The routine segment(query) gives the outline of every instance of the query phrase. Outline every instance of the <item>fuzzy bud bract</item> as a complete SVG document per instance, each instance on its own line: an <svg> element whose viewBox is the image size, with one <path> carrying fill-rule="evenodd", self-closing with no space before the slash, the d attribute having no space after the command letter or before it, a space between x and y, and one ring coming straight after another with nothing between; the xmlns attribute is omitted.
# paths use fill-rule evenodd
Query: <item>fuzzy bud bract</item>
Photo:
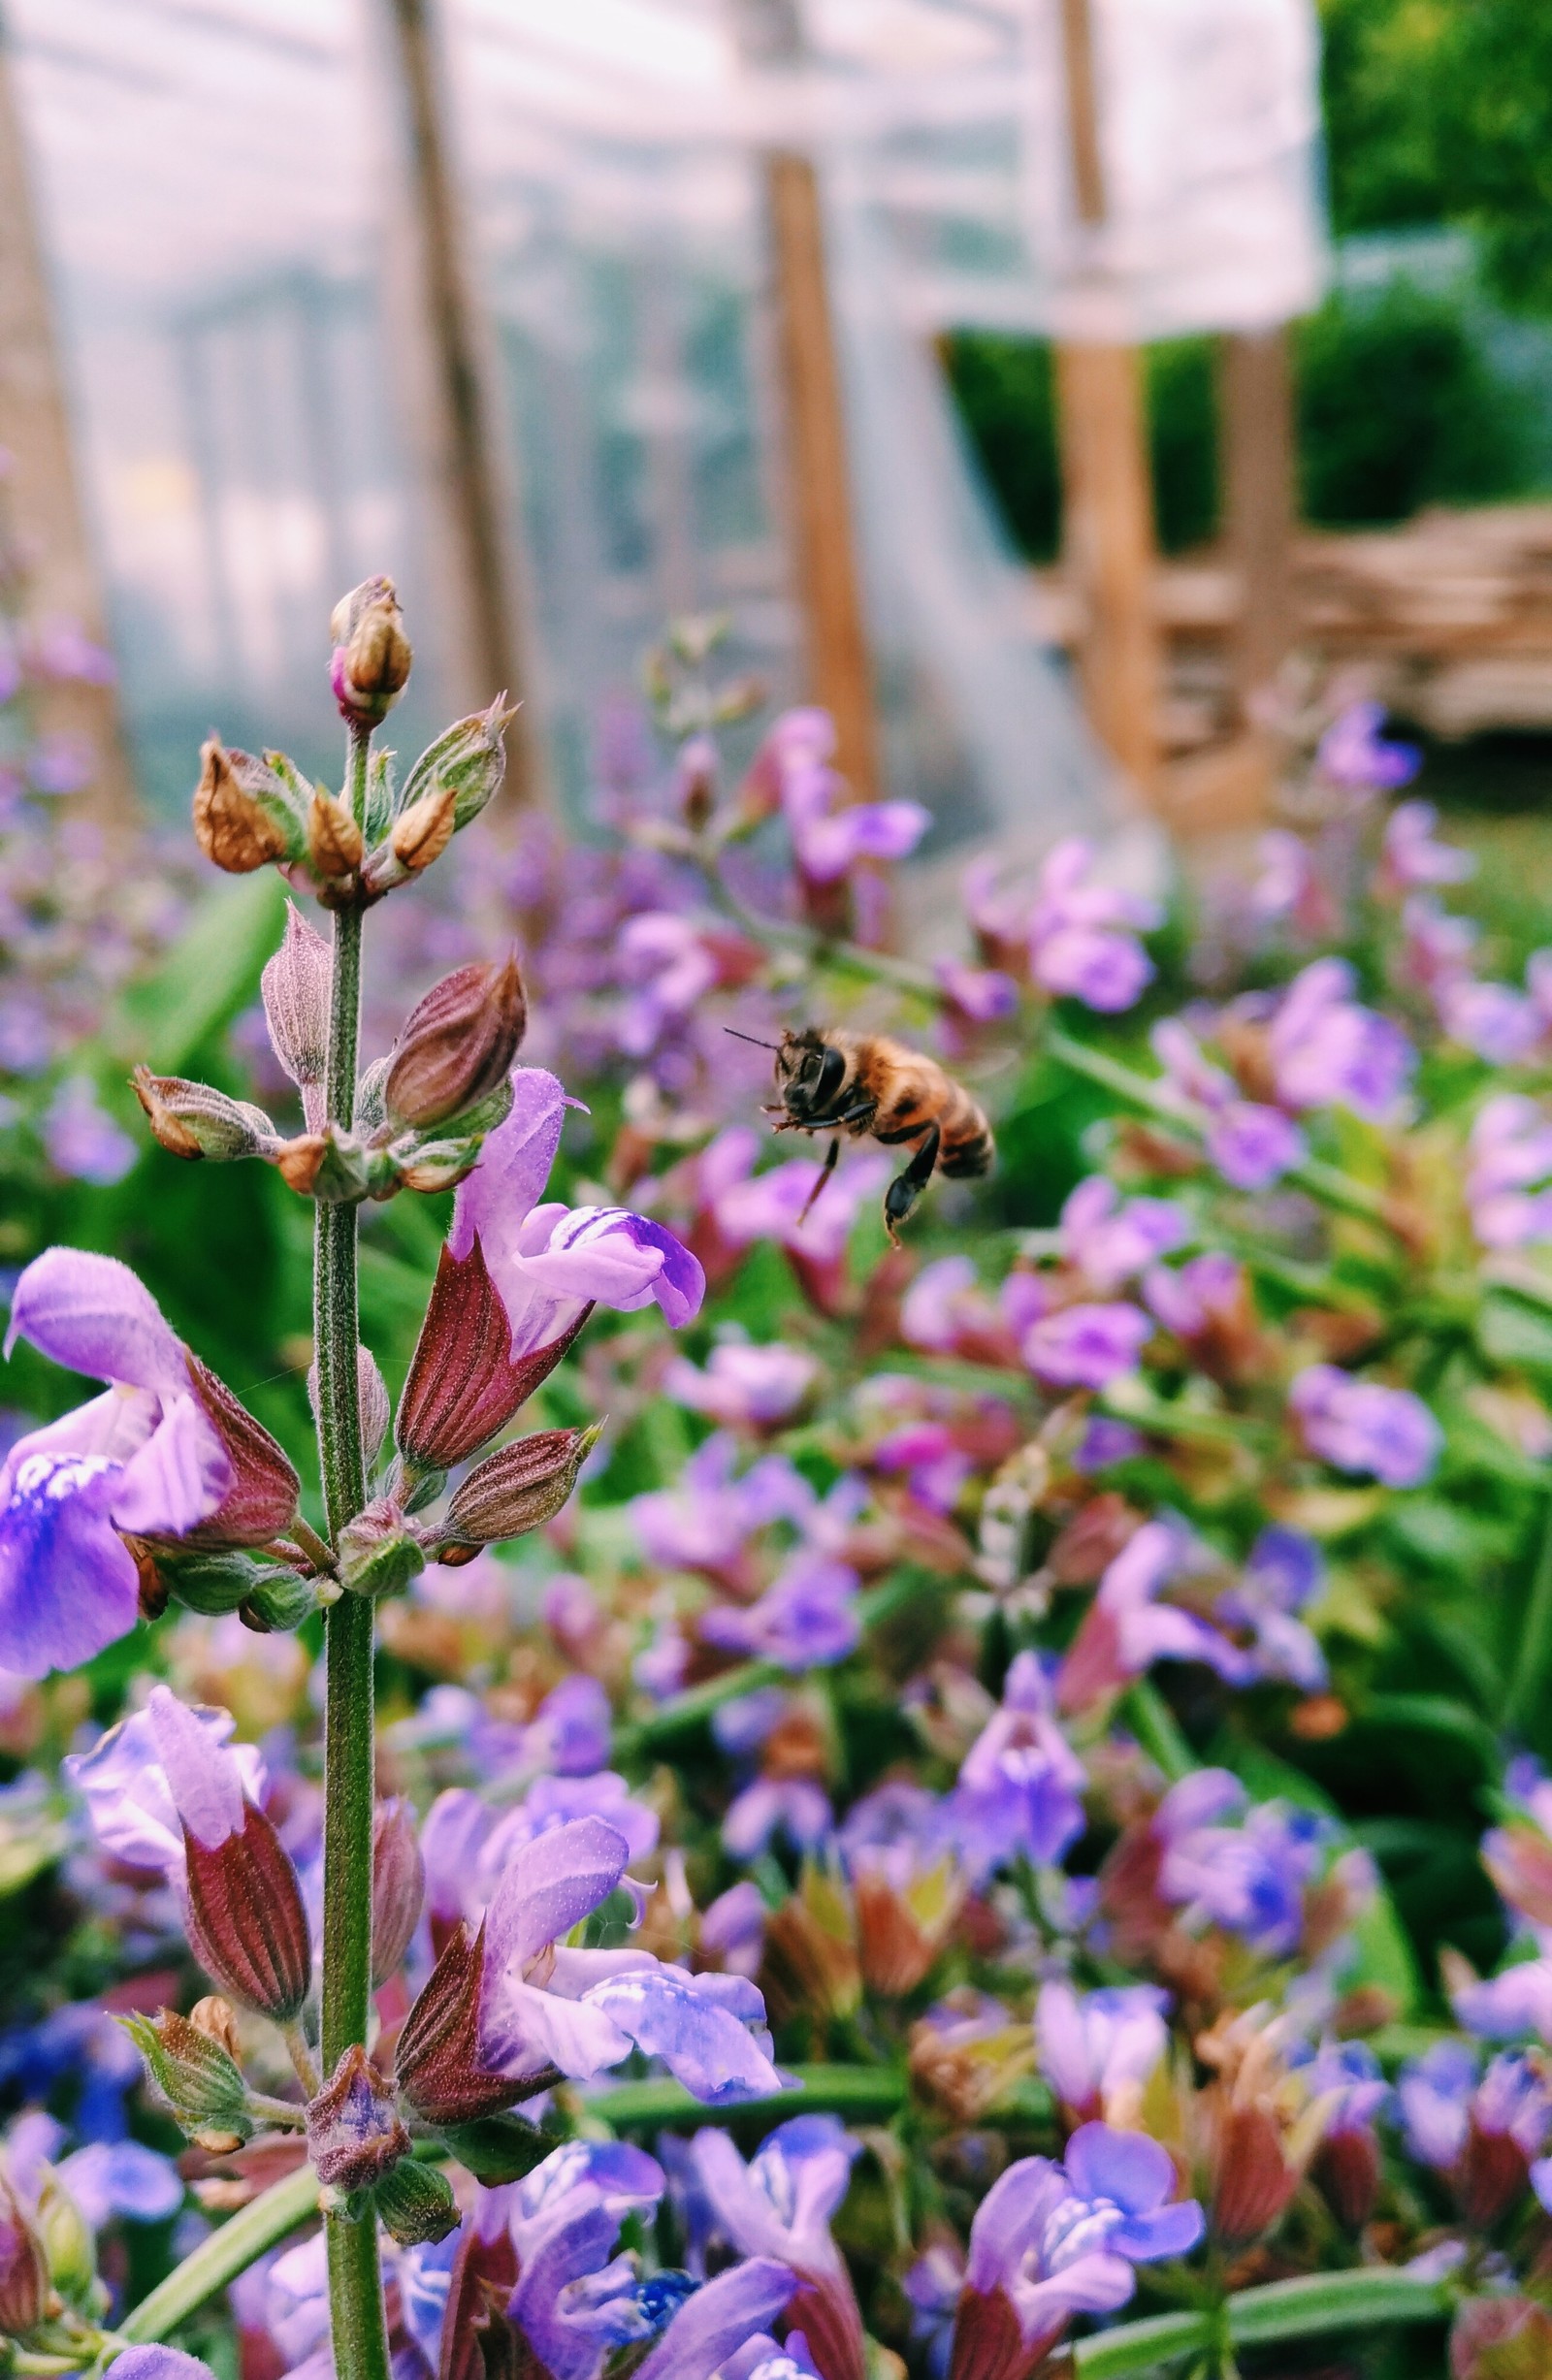
<svg viewBox="0 0 1552 2380"><path fill-rule="evenodd" d="M326 1070L333 959L329 946L293 904L289 904L282 945L262 970L261 990L270 1041L281 1067L301 1091L308 1132L317 1130L325 1115L322 1095Z"/></svg>
<svg viewBox="0 0 1552 2380"><path fill-rule="evenodd" d="M463 829L485 808L501 787L505 770L503 732L516 714L502 693L484 712L472 714L453 724L421 754L406 779L403 798L404 813L435 791L449 788L454 800L453 829Z"/></svg>
<svg viewBox="0 0 1552 2380"><path fill-rule="evenodd" d="M307 2141L312 2163L322 2184L349 2193L373 2186L409 2150L410 2137L395 2109L391 2093L360 2044L352 2044L340 2059L330 2080L308 2105L307 2111Z"/></svg>
<svg viewBox="0 0 1552 2380"><path fill-rule="evenodd" d="M307 1922L295 1869L271 1821L250 1803L243 1802L242 1822L212 1845L202 1842L185 1821L186 1914L190 1944L199 1961L229 1997L284 2026L301 2012L311 1981L311 1951Z"/></svg>
<svg viewBox="0 0 1552 2380"><path fill-rule="evenodd" d="M502 1085L522 1042L527 1013L522 978L514 954L502 964L485 963L461 967L434 986L412 1010L402 1030L383 1089L386 1113L396 1123L426 1129L466 1111Z"/></svg>
<svg viewBox="0 0 1552 2380"><path fill-rule="evenodd" d="M415 1534L405 1528L404 1512L387 1498L377 1498L341 1530L339 1545L339 1576L347 1592L373 1598L402 1590L424 1566L425 1553Z"/></svg>
<svg viewBox="0 0 1552 2380"><path fill-rule="evenodd" d="M444 1525L446 1541L439 1558L446 1562L460 1550L510 1539L531 1532L559 1512L571 1495L581 1465L601 1432L601 1424L583 1430L559 1430L534 1433L511 1442L479 1464L460 1486L451 1502Z"/></svg>
<svg viewBox="0 0 1552 2380"><path fill-rule="evenodd" d="M47 2309L49 2297L49 2271L44 2246L16 2194L4 2174L0 2174L0 2335L11 2338L23 2336L37 2326Z"/></svg>
<svg viewBox="0 0 1552 2380"><path fill-rule="evenodd" d="M402 2247L439 2241L460 2226L460 2213L446 2175L431 2165L404 2158L382 2176L375 2188L375 2208L385 2228Z"/></svg>
<svg viewBox="0 0 1552 2380"><path fill-rule="evenodd" d="M193 825L204 855L227 873L248 873L272 862L297 860L305 848L303 818L284 779L265 761L240 750L226 748L214 734L202 747L202 774L194 795Z"/></svg>
<svg viewBox="0 0 1552 2380"><path fill-rule="evenodd" d="M362 832L347 804L319 786L314 790L307 816L307 860L314 875L334 884L351 879L364 861L365 850Z"/></svg>
<svg viewBox="0 0 1552 2380"><path fill-rule="evenodd" d="M225 2003L214 1999L199 2004L223 2010L228 2039L218 2038L212 2030L164 2008L155 2018L131 2014L123 2022L141 2053L152 2081L185 2133L207 2147L225 2150L250 2138L253 2127L246 2111L244 2080L233 2054L232 2012Z"/></svg>
<svg viewBox="0 0 1552 2380"><path fill-rule="evenodd" d="M402 1800L380 1804L374 1816L372 1892L372 1979L378 1986L396 1974L409 1948L421 1912L425 1886L425 1870L411 1809Z"/></svg>
<svg viewBox="0 0 1552 2380"><path fill-rule="evenodd" d="M340 599L330 620L335 644L330 679L341 714L353 726L370 728L381 722L410 678L412 652L392 580L379 576L365 581Z"/></svg>
<svg viewBox="0 0 1552 2380"><path fill-rule="evenodd" d="M140 1064L132 1077L133 1087L156 1140L166 1151L184 1160L240 1158L264 1153L279 1143L269 1117L253 1104L236 1100L210 1086L173 1077L157 1077Z"/></svg>

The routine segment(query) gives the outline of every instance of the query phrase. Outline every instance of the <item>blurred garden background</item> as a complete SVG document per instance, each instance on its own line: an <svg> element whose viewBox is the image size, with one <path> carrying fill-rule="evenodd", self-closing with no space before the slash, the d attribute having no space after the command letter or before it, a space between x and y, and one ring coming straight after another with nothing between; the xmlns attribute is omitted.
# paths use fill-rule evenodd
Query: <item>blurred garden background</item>
<svg viewBox="0 0 1552 2380"><path fill-rule="evenodd" d="M1552 2367L1552 21L1533 0L0 0L0 1284L16 1311L0 1397L0 2297L7 2369L60 2378L172 2335L224 2380L340 2379L303 2135L317 2148L325 1653L343 1598L375 1592L376 1785L398 1832L404 1924L371 2018L390 2158L454 2176L424 2230L354 2168L347 2213L382 2235L396 2380L649 2379L1025 2380L1073 2342L1080 2380L1156 2370L1260 2380L1540 2380ZM759 2087L721 2106L703 2059L604 2021L610 2058L527 2068L484 2134L412 2097L412 2006L497 1905L503 1856L584 1821L618 1831L610 1882L518 1963L535 2001L556 1959L630 1956L728 2018ZM167 1383L110 1371L105 1422L41 1289L52 1247L121 1261L273 1442L285 1520L226 1542L91 1502L170 1426ZM307 1971L275 2031L194 1937L168 1687L268 1820L298 1896ZM997 1147L986 1177L933 1177L900 1232L870 1108L827 1180L786 1089L790 1033L890 1034L933 1062L912 1095L946 1114L960 1085ZM495 1285L466 1337L471 1378L516 1376L560 1490L481 1531L467 1466L517 1415L425 1453L427 1344L483 1200ZM629 2143L646 2158L576 2285L607 2308L583 2347L546 2332L490 2240L534 2256L541 2185ZM323 1511L313 1234L358 1216L366 1541ZM765 2361L678 2363L698 2291L767 2256L805 2276ZM366 932L359 1112L325 1114L315 995L348 917ZM394 1070L449 975L496 1071L396 1107ZM221 2046L228 2125L179 2102L153 2020L170 2008ZM84 1642L97 1574L44 1512L39 1478L137 1567L128 1606ZM976 2213L1037 2160L1055 2211L996 2280ZM613 1235L640 1261L565 1296L543 1268ZM1102 2191L1093 2124L1134 2138ZM554 1179L511 1157L532 1109ZM1069 2271L1084 2224L1130 2243Z"/></svg>

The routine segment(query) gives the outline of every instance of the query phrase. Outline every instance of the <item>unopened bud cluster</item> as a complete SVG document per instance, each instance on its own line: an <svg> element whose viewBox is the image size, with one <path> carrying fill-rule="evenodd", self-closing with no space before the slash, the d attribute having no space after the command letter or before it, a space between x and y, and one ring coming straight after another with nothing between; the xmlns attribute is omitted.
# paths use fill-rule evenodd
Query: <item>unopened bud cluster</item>
<svg viewBox="0 0 1552 2380"><path fill-rule="evenodd" d="M501 696L481 712L455 723L424 753L396 791L390 755L376 756L369 772L364 814L358 816L347 797L307 782L284 755L271 750L258 756L227 746L214 734L205 744L193 811L195 831L205 855L226 872L247 873L269 864L279 864L329 907L364 907L434 864L456 832L477 817L499 789L504 770L504 731L515 714ZM356 735L365 736L384 719L409 680L412 655L392 581L377 577L353 590L335 610L332 682L340 710Z"/></svg>

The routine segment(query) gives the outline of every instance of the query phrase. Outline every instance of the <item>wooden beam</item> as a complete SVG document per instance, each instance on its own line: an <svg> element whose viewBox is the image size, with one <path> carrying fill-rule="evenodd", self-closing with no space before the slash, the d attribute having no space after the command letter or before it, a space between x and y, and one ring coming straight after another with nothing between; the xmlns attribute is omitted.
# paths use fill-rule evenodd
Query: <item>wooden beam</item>
<svg viewBox="0 0 1552 2380"><path fill-rule="evenodd" d="M1099 740L1145 795L1155 788L1159 757L1156 725L1162 688L1162 647L1152 600L1155 559L1139 352L1134 346L1060 343L1054 353L1062 476L1064 566L1081 601L1079 668L1087 718Z"/></svg>
<svg viewBox="0 0 1552 2380"><path fill-rule="evenodd" d="M434 597L439 616L432 627L451 699L462 709L481 707L504 688L523 706L508 734L507 793L520 802L542 797L547 782L541 732L533 705L533 676L518 587L514 494L490 391L491 370L468 263L464 220L451 166L432 0L377 0L391 39L386 47L401 107L407 170L406 258L391 260L408 268L400 306L406 338L403 390L429 500Z"/></svg>
<svg viewBox="0 0 1552 2380"><path fill-rule="evenodd" d="M1159 758L1156 724L1162 686L1161 641L1151 600L1155 561L1150 473L1139 351L1125 344L1057 340L1055 350L1057 415L1063 496L1063 556L1083 610L1079 670L1089 723L1103 745L1145 795L1155 791ZM1099 98L1089 0L1060 0L1073 200L1081 224L1097 229L1106 218Z"/></svg>
<svg viewBox="0 0 1552 2380"><path fill-rule="evenodd" d="M29 551L31 600L38 614L70 616L96 642L107 644L106 608L75 467L70 412L30 189L25 149L8 57L0 42L0 444L14 460L7 498L12 527ZM70 682L40 688L35 707L42 731L82 737L96 755L93 778L79 804L107 827L128 828L135 813L136 797L114 688Z"/></svg>
<svg viewBox="0 0 1552 2380"><path fill-rule="evenodd" d="M1273 681L1295 641L1293 561L1296 516L1293 403L1288 333L1281 327L1261 333L1226 336L1220 347L1220 413L1226 542L1240 582L1239 618L1233 645L1234 685L1243 719L1253 696Z"/></svg>
<svg viewBox="0 0 1552 2380"><path fill-rule="evenodd" d="M764 168L775 282L791 489L799 583L807 634L809 682L814 699L831 714L837 730L838 763L858 799L875 799L880 783L871 669L854 537L843 405L826 282L821 198L814 164L804 155L780 149L767 155Z"/></svg>

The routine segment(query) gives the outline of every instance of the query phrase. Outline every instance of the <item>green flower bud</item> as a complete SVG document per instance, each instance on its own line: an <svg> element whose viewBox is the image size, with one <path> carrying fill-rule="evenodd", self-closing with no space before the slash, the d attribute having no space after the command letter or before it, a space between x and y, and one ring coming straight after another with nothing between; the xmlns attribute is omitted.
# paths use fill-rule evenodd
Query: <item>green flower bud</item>
<svg viewBox="0 0 1552 2380"><path fill-rule="evenodd" d="M389 2234L403 2246L441 2240L460 2225L461 2216L445 2174L433 2165L404 2158L375 2187L376 2209Z"/></svg>
<svg viewBox="0 0 1552 2380"><path fill-rule="evenodd" d="M154 2018L135 2014L121 2020L140 2051L151 2080L183 2131L196 2141L218 2152L243 2142L252 2136L243 2076L228 2048L210 2033L166 2008Z"/></svg>

